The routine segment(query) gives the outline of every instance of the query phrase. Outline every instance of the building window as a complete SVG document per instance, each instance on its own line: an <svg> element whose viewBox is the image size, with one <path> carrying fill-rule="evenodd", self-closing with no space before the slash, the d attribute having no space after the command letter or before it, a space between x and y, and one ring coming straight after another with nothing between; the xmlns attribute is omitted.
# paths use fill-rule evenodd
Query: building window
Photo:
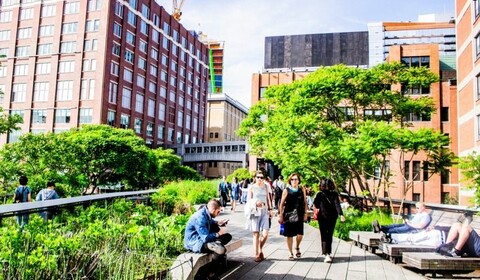
<svg viewBox="0 0 480 280"><path fill-rule="evenodd" d="M112 48L112 54L113 54L119 57L121 53L121 46L119 44L115 43L113 43Z"/></svg>
<svg viewBox="0 0 480 280"><path fill-rule="evenodd" d="M26 97L26 88L27 84L23 83L16 83L18 84L13 84L12 91L12 102L24 102Z"/></svg>
<svg viewBox="0 0 480 280"><path fill-rule="evenodd" d="M34 101L39 102L43 102L48 101L49 87L49 83L47 82L36 82L34 85Z"/></svg>
<svg viewBox="0 0 480 280"><path fill-rule="evenodd" d="M113 62L111 64L111 74L118 77L119 75L119 65L117 63Z"/></svg>
<svg viewBox="0 0 480 280"><path fill-rule="evenodd" d="M132 83L133 81L133 73L132 71L128 69L124 69L124 75L123 77L125 81Z"/></svg>
<svg viewBox="0 0 480 280"><path fill-rule="evenodd" d="M42 109L36 109L32 110L32 124L44 124L46 123L47 111L48 110Z"/></svg>
<svg viewBox="0 0 480 280"><path fill-rule="evenodd" d="M17 39L26 39L31 38L32 34L32 28L30 27L26 28L19 28L17 34Z"/></svg>
<svg viewBox="0 0 480 280"><path fill-rule="evenodd" d="M64 14L74 14L79 13L80 2L76 1L78 2L66 2L65 5L64 10Z"/></svg>
<svg viewBox="0 0 480 280"><path fill-rule="evenodd" d="M40 26L39 31L39 37L44 37L53 36L54 34L54 25L47 25L43 26Z"/></svg>
<svg viewBox="0 0 480 280"><path fill-rule="evenodd" d="M125 129L129 128L130 124L130 117L129 115L121 114L120 125L120 127Z"/></svg>
<svg viewBox="0 0 480 280"><path fill-rule="evenodd" d="M20 46L16 47L16 54L14 54L18 57L28 57L29 55L29 48L31 47L27 46Z"/></svg>
<svg viewBox="0 0 480 280"><path fill-rule="evenodd" d="M476 76L476 94L477 100L480 99L480 74Z"/></svg>
<svg viewBox="0 0 480 280"><path fill-rule="evenodd" d="M448 122L449 120L449 107L441 107L441 121Z"/></svg>
<svg viewBox="0 0 480 280"><path fill-rule="evenodd" d="M155 111L155 100L151 99L148 99L147 111L147 115L150 117L154 117Z"/></svg>
<svg viewBox="0 0 480 280"><path fill-rule="evenodd" d="M1 48L0 49L0 56L7 56L8 54L8 48L3 47Z"/></svg>
<svg viewBox="0 0 480 280"><path fill-rule="evenodd" d="M113 31L114 35L120 38L122 37L122 26L116 22L114 22Z"/></svg>
<svg viewBox="0 0 480 280"><path fill-rule="evenodd" d="M408 67L424 67L429 68L430 66L430 57L428 56L414 56L410 57L406 56L401 58L401 63Z"/></svg>
<svg viewBox="0 0 480 280"><path fill-rule="evenodd" d="M153 59L158 61L158 54L159 56L158 50L157 50L153 48L152 48L150 52L151 59L152 57Z"/></svg>
<svg viewBox="0 0 480 280"><path fill-rule="evenodd" d="M50 74L51 66L51 64L49 63L39 63L37 64L36 65L36 74L39 75L45 75Z"/></svg>
<svg viewBox="0 0 480 280"><path fill-rule="evenodd" d="M159 140L164 140L164 135L165 127L161 125L158 126L157 136Z"/></svg>
<svg viewBox="0 0 480 280"><path fill-rule="evenodd" d="M75 69L75 61L60 61L59 64L59 73L73 73Z"/></svg>
<svg viewBox="0 0 480 280"><path fill-rule="evenodd" d="M60 53L74 53L76 50L76 42L74 41L70 41L66 42L61 42L60 47Z"/></svg>
<svg viewBox="0 0 480 280"><path fill-rule="evenodd" d="M420 181L420 177L421 169L420 161L413 161L413 181Z"/></svg>
<svg viewBox="0 0 480 280"><path fill-rule="evenodd" d="M7 73L7 67L5 66L0 66L0 77L6 77Z"/></svg>
<svg viewBox="0 0 480 280"><path fill-rule="evenodd" d="M401 91L403 95L426 95L430 94L430 87L418 87L414 86L406 87L406 86L402 84Z"/></svg>
<svg viewBox="0 0 480 280"><path fill-rule="evenodd" d="M84 58L82 67L83 71L95 71L96 69L96 59L85 59Z"/></svg>
<svg viewBox="0 0 480 280"><path fill-rule="evenodd" d="M404 177L406 181L409 181L410 179L410 161L404 161Z"/></svg>
<svg viewBox="0 0 480 280"><path fill-rule="evenodd" d="M100 21L99 19L95 19L93 20L87 20L86 25L85 31L88 32L95 32L99 30Z"/></svg>
<svg viewBox="0 0 480 280"><path fill-rule="evenodd" d="M126 33L126 42L131 45L134 46L135 46L135 36L132 32L128 31Z"/></svg>
<svg viewBox="0 0 480 280"><path fill-rule="evenodd" d="M475 18L479 17L480 13L480 1L478 0L474 0L473 3L474 6Z"/></svg>
<svg viewBox="0 0 480 280"><path fill-rule="evenodd" d="M159 106L159 111L158 116L159 120L164 121L165 121L166 115L166 108L165 104L160 103Z"/></svg>
<svg viewBox="0 0 480 280"><path fill-rule="evenodd" d="M424 161L423 164L423 181L428 181L429 179L429 165L428 161Z"/></svg>
<svg viewBox="0 0 480 280"><path fill-rule="evenodd" d="M138 86L143 89L145 88L145 84L146 82L145 77L141 75L137 75L137 86Z"/></svg>
<svg viewBox="0 0 480 280"><path fill-rule="evenodd" d="M141 40L139 42L139 50L144 53L147 54L147 43L145 41Z"/></svg>
<svg viewBox="0 0 480 280"><path fill-rule="evenodd" d="M48 55L52 54L52 48L53 44L49 43L45 43L47 44L39 44L37 47L37 54L40 55Z"/></svg>
<svg viewBox="0 0 480 280"><path fill-rule="evenodd" d="M135 118L134 129L135 133L139 133L138 134L142 133L142 131L143 121L141 119L137 118Z"/></svg>
<svg viewBox="0 0 480 280"><path fill-rule="evenodd" d="M34 9L32 8L21 8L20 11L20 20L25 20L32 19L34 14Z"/></svg>
<svg viewBox="0 0 480 280"><path fill-rule="evenodd" d="M70 123L70 109L57 109L55 113L55 123Z"/></svg>
<svg viewBox="0 0 480 280"><path fill-rule="evenodd" d="M478 35L475 38L475 51L476 57L477 59L480 55L480 34L476 34Z"/></svg>
<svg viewBox="0 0 480 280"><path fill-rule="evenodd" d="M115 126L116 118L116 112L111 110L109 110L107 114L107 124L111 126Z"/></svg>
<svg viewBox="0 0 480 280"><path fill-rule="evenodd" d="M413 201L420 201L421 196L420 193L413 193L412 198Z"/></svg>
<svg viewBox="0 0 480 280"><path fill-rule="evenodd" d="M123 18L123 5L117 1L115 1L115 14L121 18Z"/></svg>
<svg viewBox="0 0 480 280"><path fill-rule="evenodd" d="M403 119L406 122L422 122L429 121L431 120L431 116L428 114L408 113Z"/></svg>
<svg viewBox="0 0 480 280"><path fill-rule="evenodd" d="M174 140L174 129L172 128L168 128L168 132L167 139L168 141L173 142Z"/></svg>
<svg viewBox="0 0 480 280"><path fill-rule="evenodd" d="M190 129L191 127L191 117L190 115L186 115L186 120L185 127L186 129Z"/></svg>
<svg viewBox="0 0 480 280"><path fill-rule="evenodd" d="M134 27L136 27L136 16L134 12L130 10L128 10L127 13L127 20L128 24L129 24Z"/></svg>
<svg viewBox="0 0 480 280"><path fill-rule="evenodd" d="M56 97L57 95L57 101L67 101L72 100L73 90L73 81L59 81L57 84L57 92Z"/></svg>
<svg viewBox="0 0 480 280"><path fill-rule="evenodd" d="M160 96L164 98L166 98L166 88L162 86L161 88L160 86Z"/></svg>
<svg viewBox="0 0 480 280"><path fill-rule="evenodd" d="M122 107L125 108L130 109L131 107L131 97L132 91L130 89L124 88L123 87L122 96Z"/></svg>
<svg viewBox="0 0 480 280"><path fill-rule="evenodd" d="M70 22L68 23L63 23L62 25L62 29L61 34L72 34L77 32L78 28L78 22Z"/></svg>
<svg viewBox="0 0 480 280"><path fill-rule="evenodd" d="M10 22L12 19L12 12L11 10L9 11L0 11L0 23Z"/></svg>
<svg viewBox="0 0 480 280"><path fill-rule="evenodd" d="M146 22L142 20L140 20L140 30L142 34L143 32L143 34L148 36L148 26Z"/></svg>
<svg viewBox="0 0 480 280"><path fill-rule="evenodd" d="M80 99L83 100L93 100L94 96L95 88L95 80L93 79L85 79L81 81L81 86Z"/></svg>
<svg viewBox="0 0 480 280"><path fill-rule="evenodd" d="M392 120L391 110L387 109L365 109L364 112L364 118L366 119L370 119L380 121L388 121L388 122Z"/></svg>
<svg viewBox="0 0 480 280"><path fill-rule="evenodd" d="M446 171L441 172L441 183L444 184L449 184L450 182L450 171L448 170L444 170Z"/></svg>
<svg viewBox="0 0 480 280"><path fill-rule="evenodd" d="M135 106L135 111L141 113L143 113L144 100L144 96L141 94L137 93L136 95Z"/></svg>
<svg viewBox="0 0 480 280"><path fill-rule="evenodd" d="M16 64L18 65L14 65L14 75L17 76L23 76L28 75L28 64Z"/></svg>
<svg viewBox="0 0 480 280"><path fill-rule="evenodd" d="M88 124L92 123L92 119L93 109L91 108L80 108L79 117L79 123L82 124Z"/></svg>
<svg viewBox="0 0 480 280"><path fill-rule="evenodd" d="M109 103L114 104L118 103L117 102L118 88L118 84L111 81L110 80L109 91Z"/></svg>
<svg viewBox="0 0 480 280"><path fill-rule="evenodd" d="M149 72L151 76L156 77L157 77L158 71L158 67L152 64L150 64L150 70Z"/></svg>
<svg viewBox="0 0 480 280"><path fill-rule="evenodd" d="M43 5L41 9L41 17L52 17L56 15L56 5L54 4L52 5Z"/></svg>
<svg viewBox="0 0 480 280"><path fill-rule="evenodd" d="M177 126L179 127L183 127L183 112L178 112L177 117Z"/></svg>
<svg viewBox="0 0 480 280"><path fill-rule="evenodd" d="M153 137L154 132L153 130L154 124L149 122L148 121L146 128L146 135L152 137Z"/></svg>
<svg viewBox="0 0 480 280"><path fill-rule="evenodd" d="M149 81L149 91L155 94L157 90L157 86L156 83L155 83L151 81Z"/></svg>
<svg viewBox="0 0 480 280"><path fill-rule="evenodd" d="M84 51L97 51L98 47L98 40L96 39L93 39L89 40L85 40L84 43Z"/></svg>

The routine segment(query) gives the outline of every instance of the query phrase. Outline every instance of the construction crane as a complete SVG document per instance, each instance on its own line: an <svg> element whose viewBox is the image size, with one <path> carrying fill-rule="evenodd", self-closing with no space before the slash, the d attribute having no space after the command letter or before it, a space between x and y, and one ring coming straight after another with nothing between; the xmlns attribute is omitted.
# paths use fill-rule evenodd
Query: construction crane
<svg viewBox="0 0 480 280"><path fill-rule="evenodd" d="M175 20L180 21L181 16L182 14L181 9L183 5L185 0L179 0L181 1L173 0L173 10L172 14Z"/></svg>

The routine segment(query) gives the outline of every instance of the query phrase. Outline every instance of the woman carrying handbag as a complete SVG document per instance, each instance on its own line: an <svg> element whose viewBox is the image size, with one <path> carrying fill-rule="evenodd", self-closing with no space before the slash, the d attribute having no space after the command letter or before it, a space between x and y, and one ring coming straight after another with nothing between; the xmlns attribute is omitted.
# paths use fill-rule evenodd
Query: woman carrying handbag
<svg viewBox="0 0 480 280"><path fill-rule="evenodd" d="M300 244L303 238L304 230L304 223L307 219L307 206L306 193L304 188L300 187L300 176L296 173L292 173L287 180L288 186L284 189L279 206L279 223L284 225L283 235L287 237L287 245L290 255L288 260L293 260L301 257ZM293 249L293 237L296 237L296 253L294 258Z"/></svg>

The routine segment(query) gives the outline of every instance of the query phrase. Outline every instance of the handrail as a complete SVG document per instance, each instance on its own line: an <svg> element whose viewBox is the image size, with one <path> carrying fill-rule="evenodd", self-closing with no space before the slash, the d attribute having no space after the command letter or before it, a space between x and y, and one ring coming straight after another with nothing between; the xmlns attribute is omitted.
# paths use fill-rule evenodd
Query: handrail
<svg viewBox="0 0 480 280"><path fill-rule="evenodd" d="M50 200L11 204L4 205L0 205L0 220L5 217L9 217L21 214L27 214L45 211L54 209L65 208L73 206L87 204L93 202L113 199L152 194L158 191L158 189L151 190L135 191L102 194L98 194L64 198Z"/></svg>

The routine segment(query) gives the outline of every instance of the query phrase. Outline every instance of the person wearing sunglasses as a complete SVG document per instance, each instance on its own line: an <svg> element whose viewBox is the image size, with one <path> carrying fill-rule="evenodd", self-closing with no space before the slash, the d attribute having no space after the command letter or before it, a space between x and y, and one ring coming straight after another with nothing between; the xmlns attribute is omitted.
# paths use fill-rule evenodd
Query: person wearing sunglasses
<svg viewBox="0 0 480 280"><path fill-rule="evenodd" d="M247 208L255 211L249 213L247 220L247 227L253 234L253 246L255 250L255 261L259 262L265 259L263 252L263 248L267 240L270 227L269 220L271 216L272 203L268 192L268 188L264 180L266 176L260 171L255 172L255 180L253 184L251 184L248 190L247 204Z"/></svg>
<svg viewBox="0 0 480 280"><path fill-rule="evenodd" d="M304 232L304 223L307 219L306 215L308 208L306 197L306 189L300 186L300 176L296 173L292 173L287 180L288 185L282 193L281 200L279 206L279 217L278 221L280 224L284 224L284 230L283 235L287 237L287 245L290 255L288 260L293 260L301 257L300 244L303 238ZM296 221L292 221L290 217L287 217L287 213L296 213ZM294 258L293 249L293 236L296 240L296 253Z"/></svg>

